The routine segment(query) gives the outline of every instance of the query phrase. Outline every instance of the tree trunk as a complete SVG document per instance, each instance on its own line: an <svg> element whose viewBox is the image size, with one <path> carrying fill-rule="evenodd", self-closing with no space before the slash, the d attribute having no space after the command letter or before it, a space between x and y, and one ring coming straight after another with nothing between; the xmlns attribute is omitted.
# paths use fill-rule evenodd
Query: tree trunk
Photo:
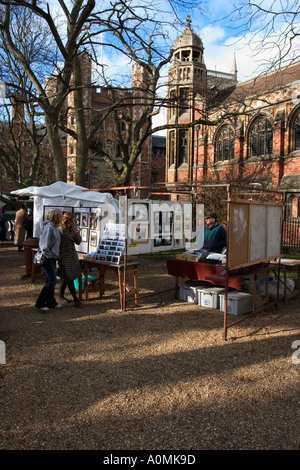
<svg viewBox="0 0 300 470"><path fill-rule="evenodd" d="M46 114L46 119L47 135L52 153L54 163L55 177L56 181L60 181L67 182L67 176L65 156L64 157L59 131L57 126L53 126L48 116Z"/></svg>
<svg viewBox="0 0 300 470"><path fill-rule="evenodd" d="M77 58L74 63L73 71L74 91L74 104L76 121L77 143L76 177L76 185L86 186L86 175L88 159L89 148L88 144L87 131L87 124L90 120L86 113L91 111L85 111L84 109L82 93L83 90L82 85L82 80L80 59Z"/></svg>

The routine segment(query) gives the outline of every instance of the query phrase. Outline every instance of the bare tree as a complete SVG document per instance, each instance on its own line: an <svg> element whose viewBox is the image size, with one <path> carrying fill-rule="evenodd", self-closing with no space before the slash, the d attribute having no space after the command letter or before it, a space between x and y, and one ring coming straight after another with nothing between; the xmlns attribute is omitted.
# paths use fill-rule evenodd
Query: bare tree
<svg viewBox="0 0 300 470"><path fill-rule="evenodd" d="M84 83L81 70L81 54L87 50L91 54L100 43L99 37L103 32L112 39L106 45L126 55L130 61L143 67L149 76L147 88L143 90L144 96L143 111L137 121L133 121L128 110L136 105L136 102L129 103L128 96L125 102L120 101L114 102L115 94L111 86L112 103L105 115L114 114L118 120L126 115L127 130L125 141L118 135L123 161L122 168L117 167L109 154L103 155L116 173L118 184L126 184L144 143L154 130L151 126L151 118L157 110L158 102L156 98L160 75L162 68L171 59L170 46L166 24L175 26L180 22L177 12L179 6L191 9L194 5L188 1L167 2L174 16L164 24L158 16L158 3L151 0L142 3L131 1L115 1L99 9L96 0L74 0L70 5L61 0L57 3L61 11L55 18L51 12L51 6L42 2L28 1L0 0L2 6L0 25L6 47L14 59L22 68L31 83L30 99L36 102L45 115L45 126L47 130L47 136L52 152L56 178L65 181L67 174L60 133L62 129L77 140L78 153L76 165L76 183L85 184L85 173L90 149L94 151L94 136L100 121L94 120L94 125L89 129L86 124L86 110L83 105L82 94L85 87L92 87L91 83ZM41 21L41 30L45 29L51 37L53 50L46 54L41 54L36 62L31 62L14 33L18 19L22 17L24 11L29 12ZM68 126L66 118L68 111L65 107L66 98L72 91L74 95L74 113L76 120L76 131ZM161 38L165 41L165 49L162 48ZM45 85L46 73L50 75ZM36 66L39 60L40 67Z"/></svg>
<svg viewBox="0 0 300 470"><path fill-rule="evenodd" d="M47 136L52 152L56 178L66 182L66 168L62 145L59 125L62 115L65 99L70 90L70 82L75 59L78 55L81 40L85 33L85 23L95 5L94 0L87 0L83 6L83 0L77 0L72 3L70 11L64 2L60 2L66 24L66 30L62 29L61 23L52 16L49 6L41 3L22 1L0 2L2 6L0 27L5 45L16 62L21 66L32 86L31 97L44 112ZM51 36L53 53L48 56L46 51L39 56L37 61L31 61L28 56L27 51L22 48L22 40L15 35L16 27L20 20L29 11L35 17L39 18L41 22L41 30L46 30ZM55 83L55 89L52 88L53 93L49 93L50 78L45 84L45 74L52 64L52 83ZM41 65L43 58L48 67ZM40 67L36 67L38 61Z"/></svg>
<svg viewBox="0 0 300 470"><path fill-rule="evenodd" d="M236 36L240 37L245 35L250 36L250 42L253 47L253 55L259 55L263 52L265 58L259 67L263 72L273 70L288 65L300 59L299 49L300 33L300 5L298 0L286 0L283 2L267 2L260 0L256 2L248 1L235 4L231 14L227 18L231 23L231 27L236 30Z"/></svg>
<svg viewBox="0 0 300 470"><path fill-rule="evenodd" d="M32 97L33 86L21 66L7 47L1 30L0 33L0 71L2 81L6 83L3 101L0 106L0 113L1 119L0 123L2 143L0 151L0 162L4 171L1 176L19 188L43 181L41 173L42 166L46 164L43 141L46 133L43 116L41 121L41 113ZM47 34L40 29L37 20L24 11L22 17L16 17L14 35L15 40L19 42L23 52L29 62L37 64L37 59L42 53L46 54L47 48ZM51 164L47 160L48 172Z"/></svg>

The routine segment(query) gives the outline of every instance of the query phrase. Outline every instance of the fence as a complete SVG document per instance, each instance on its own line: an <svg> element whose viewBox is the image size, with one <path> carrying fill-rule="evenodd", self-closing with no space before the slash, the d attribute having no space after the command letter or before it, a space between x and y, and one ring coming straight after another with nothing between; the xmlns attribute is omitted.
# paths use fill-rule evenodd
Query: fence
<svg viewBox="0 0 300 470"><path fill-rule="evenodd" d="M300 251L300 218L289 218L283 222L282 241L282 252L296 251Z"/></svg>

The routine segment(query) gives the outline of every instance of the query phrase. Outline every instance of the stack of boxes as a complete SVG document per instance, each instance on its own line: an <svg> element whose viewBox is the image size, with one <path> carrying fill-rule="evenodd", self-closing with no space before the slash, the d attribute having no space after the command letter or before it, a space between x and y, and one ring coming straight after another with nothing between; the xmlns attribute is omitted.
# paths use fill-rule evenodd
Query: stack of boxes
<svg viewBox="0 0 300 470"><path fill-rule="evenodd" d="M217 287L205 285L199 281L187 281L186 283L180 286L180 299L188 302L192 302L202 307L217 309L224 313L225 308L225 287ZM227 295L227 314L240 315L254 311L253 310L253 296L249 293L237 291L229 291Z"/></svg>

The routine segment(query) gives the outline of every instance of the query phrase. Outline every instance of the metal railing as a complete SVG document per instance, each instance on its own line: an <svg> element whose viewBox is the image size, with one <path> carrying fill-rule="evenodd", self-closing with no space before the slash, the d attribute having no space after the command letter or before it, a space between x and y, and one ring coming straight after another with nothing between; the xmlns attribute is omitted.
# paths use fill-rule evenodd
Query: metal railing
<svg viewBox="0 0 300 470"><path fill-rule="evenodd" d="M300 218L290 218L284 221L283 220L282 241L282 252L296 251L300 250Z"/></svg>

